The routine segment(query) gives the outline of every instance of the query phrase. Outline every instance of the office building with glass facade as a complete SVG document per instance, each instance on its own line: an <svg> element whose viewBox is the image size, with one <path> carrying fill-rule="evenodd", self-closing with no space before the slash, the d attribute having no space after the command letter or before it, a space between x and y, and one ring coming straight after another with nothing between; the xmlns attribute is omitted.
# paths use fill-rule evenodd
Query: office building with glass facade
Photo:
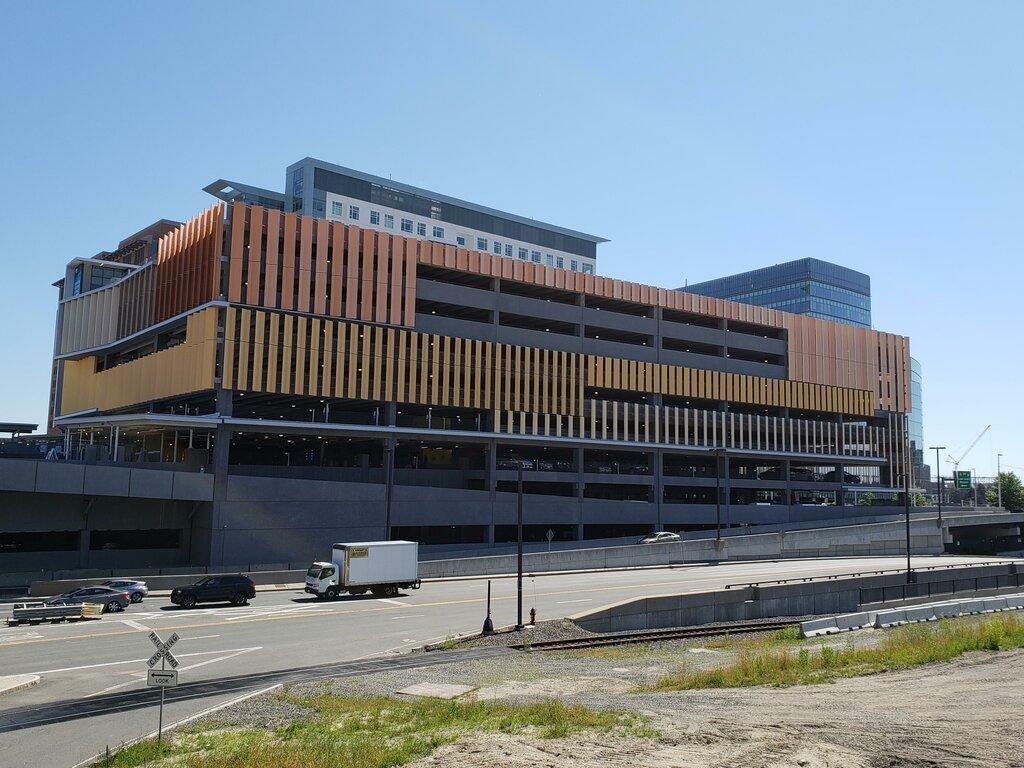
<svg viewBox="0 0 1024 768"><path fill-rule="evenodd" d="M686 291L764 307L768 307L861 327L871 327L871 299L870 276L837 264L812 258L806 258L686 286ZM911 394L912 408L908 415L908 431L910 436L914 483L918 487L925 487L928 481L930 468L924 461L923 430L923 386L920 363L911 357Z"/></svg>
<svg viewBox="0 0 1024 768"><path fill-rule="evenodd" d="M829 262L813 258L805 258L686 286L684 291L746 303L863 327L871 327L871 300L870 277L863 273Z"/></svg>

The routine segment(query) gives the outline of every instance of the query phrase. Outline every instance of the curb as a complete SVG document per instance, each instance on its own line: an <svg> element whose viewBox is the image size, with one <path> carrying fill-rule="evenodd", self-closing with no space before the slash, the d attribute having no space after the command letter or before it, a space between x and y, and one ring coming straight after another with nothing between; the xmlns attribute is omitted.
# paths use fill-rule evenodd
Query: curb
<svg viewBox="0 0 1024 768"><path fill-rule="evenodd" d="M7 695L36 686L42 678L38 675L24 674L0 677L0 696Z"/></svg>

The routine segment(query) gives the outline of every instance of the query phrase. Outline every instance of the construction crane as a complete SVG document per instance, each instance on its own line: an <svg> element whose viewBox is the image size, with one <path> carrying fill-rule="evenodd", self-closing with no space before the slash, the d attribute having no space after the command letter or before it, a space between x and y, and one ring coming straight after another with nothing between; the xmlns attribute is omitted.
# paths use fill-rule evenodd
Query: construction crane
<svg viewBox="0 0 1024 768"><path fill-rule="evenodd" d="M946 459L953 464L954 473L958 470L958 466L966 457L990 428L991 424L985 427L970 444L958 459L949 454Z"/></svg>

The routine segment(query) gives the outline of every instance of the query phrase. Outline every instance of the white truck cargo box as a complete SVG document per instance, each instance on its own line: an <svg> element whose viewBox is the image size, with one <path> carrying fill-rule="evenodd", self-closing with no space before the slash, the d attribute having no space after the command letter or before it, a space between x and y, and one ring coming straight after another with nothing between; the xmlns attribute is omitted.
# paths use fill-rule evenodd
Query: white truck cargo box
<svg viewBox="0 0 1024 768"><path fill-rule="evenodd" d="M337 544L333 546L332 561L341 567L341 585L345 587L393 583L402 584L416 582L418 575L418 543L407 541L380 541Z"/></svg>

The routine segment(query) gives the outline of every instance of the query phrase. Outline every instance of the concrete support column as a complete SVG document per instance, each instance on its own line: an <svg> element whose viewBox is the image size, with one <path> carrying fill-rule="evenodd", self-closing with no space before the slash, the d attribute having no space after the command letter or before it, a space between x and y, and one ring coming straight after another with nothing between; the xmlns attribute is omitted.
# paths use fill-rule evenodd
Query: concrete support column
<svg viewBox="0 0 1024 768"><path fill-rule="evenodd" d="M664 495L663 468L664 464L664 452L660 450L656 450L653 455L652 470L654 472L655 482L653 488L655 495L657 527L659 531L664 530L662 514L663 510L662 508Z"/></svg>
<svg viewBox="0 0 1024 768"><path fill-rule="evenodd" d="M223 508L223 501L227 495L230 444L232 432L229 426L219 423L214 433L214 443L211 463L214 476L214 495L212 509L209 561L210 565L225 565L228 554L226 544L226 539L228 534L226 518ZM217 389L216 394L217 412L225 419L233 416L233 390Z"/></svg>
<svg viewBox="0 0 1024 768"><path fill-rule="evenodd" d="M89 523L89 511L92 504L91 498L84 501L84 507L82 511L82 516L83 520L79 538L79 568L85 568L89 567L89 559L91 536L91 529Z"/></svg>
<svg viewBox="0 0 1024 768"><path fill-rule="evenodd" d="M731 521L731 458L727 452L721 460L723 476L722 481L722 491L724 495L722 506L722 528L727 527Z"/></svg>
<svg viewBox="0 0 1024 768"><path fill-rule="evenodd" d="M785 459L782 463L782 475L785 482L786 505L787 509L791 511L793 504L793 490L791 486L791 459Z"/></svg>
<svg viewBox="0 0 1024 768"><path fill-rule="evenodd" d="M500 278L491 278L491 296L493 300L492 325L495 339L498 338L499 319L500 289Z"/></svg>
<svg viewBox="0 0 1024 768"><path fill-rule="evenodd" d="M845 449L844 434L844 420L841 414L837 417L837 449L839 454L843 455ZM845 474L845 469L843 465L836 466L838 480L841 484L845 482L844 476ZM840 489L837 493L836 505L841 507L845 505L845 493Z"/></svg>
<svg viewBox="0 0 1024 768"><path fill-rule="evenodd" d="M487 542L492 545L495 543L495 516L496 494L496 464L497 440L490 440L485 447L485 487L487 492L489 516Z"/></svg>
<svg viewBox="0 0 1024 768"><path fill-rule="evenodd" d="M382 516L383 520L383 540L391 540L391 530L394 526L394 502L395 466L397 439L393 434L384 438L382 459L383 479L385 486L384 507Z"/></svg>

